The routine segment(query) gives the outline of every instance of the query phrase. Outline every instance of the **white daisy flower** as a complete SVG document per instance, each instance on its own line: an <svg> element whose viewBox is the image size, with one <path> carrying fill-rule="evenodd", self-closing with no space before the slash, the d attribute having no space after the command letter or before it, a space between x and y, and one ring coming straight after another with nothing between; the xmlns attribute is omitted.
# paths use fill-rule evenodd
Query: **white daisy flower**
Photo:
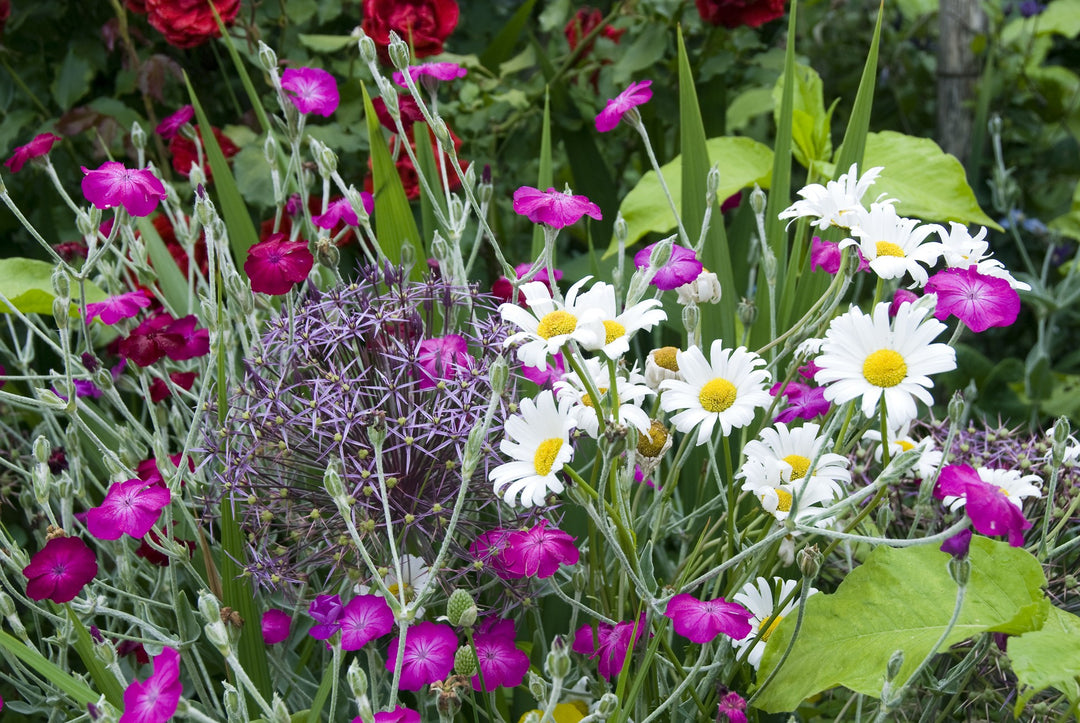
<svg viewBox="0 0 1080 723"><path fill-rule="evenodd" d="M684 306L692 302L699 305L707 303L718 303L722 296L722 289L716 273L703 270L694 280L676 288L678 302Z"/></svg>
<svg viewBox="0 0 1080 723"><path fill-rule="evenodd" d="M823 397L830 402L841 404L861 397L861 410L868 419L876 413L879 400L884 399L887 411L887 424L896 427L916 417L916 398L931 406L933 399L929 391L933 384L928 375L956 369L956 351L946 344L930 342L947 328L942 322L926 318L928 310L911 303L899 307L895 319L890 323L888 301L875 306L872 317L855 307L832 321L826 333L821 355L813 361L819 369L814 380L826 386Z"/></svg>
<svg viewBox="0 0 1080 723"><path fill-rule="evenodd" d="M856 164L852 164L848 172L835 181L830 181L824 186L817 184L810 184L797 192L803 199L797 201L779 214L779 219L793 219L801 217L812 217L811 225L824 230L832 226L849 228L856 219L855 214L863 210L862 197L874 182L883 168L877 167L868 170L859 178ZM883 200L879 198L880 203L893 203L891 199Z"/></svg>
<svg viewBox="0 0 1080 723"><path fill-rule="evenodd" d="M577 424L570 412L571 400L561 400L557 407L553 393L546 389L534 399L526 398L521 401L520 414L511 415L504 424L505 437L500 443L500 451L514 460L492 469L488 477L494 484L494 492L512 507L518 506L518 496L522 507L543 506L549 492L562 493L564 486L556 474L572 459L573 451L569 441L569 433Z"/></svg>
<svg viewBox="0 0 1080 723"><path fill-rule="evenodd" d="M605 334L602 343L591 345L583 343L583 347L591 351L600 351L610 359L617 359L629 351L629 339L639 330L650 330L657 324L667 319L667 313L661 308L662 302L657 299L647 299L636 304L618 314L614 285L598 282L578 298L578 302L582 307L600 309Z"/></svg>
<svg viewBox="0 0 1080 723"><path fill-rule="evenodd" d="M981 227L978 233L973 237L965 225L955 222L950 222L950 229L947 234L944 228L939 228L941 255L947 267L954 268L967 268L975 264L977 273L1005 279L1013 289L1031 291L1030 285L1015 279L999 260L993 259L986 239L987 231L986 227Z"/></svg>
<svg viewBox="0 0 1080 723"><path fill-rule="evenodd" d="M940 255L940 243L922 243L930 234L942 231L940 226L929 224L919 225L919 220L900 217L891 204L874 203L869 211L858 210L856 224L851 227L851 233L859 239L849 238L840 242L840 249L856 245L868 262L870 267L880 278L887 279L901 278L909 273L921 288L928 280L927 271L920 264L933 267Z"/></svg>
<svg viewBox="0 0 1080 723"><path fill-rule="evenodd" d="M569 412L577 423L577 428L596 439L599 425L595 402L588 393L584 382L575 371L565 375L553 386L560 404L568 399L573 405ZM648 433L652 423L649 415L638 406L642 400L655 393L644 383L644 377L632 369L625 377L617 374L616 381L619 404L619 418L621 423L631 425L644 434ZM584 371L591 379L601 397L609 395L610 376L607 366L603 361L594 358L585 360ZM607 409L610 405L602 398L600 407ZM609 414L605 422L614 422Z"/></svg>
<svg viewBox="0 0 1080 723"><path fill-rule="evenodd" d="M405 603L411 602L426 585L431 575L431 569L422 558L416 555L406 554L401 559L401 580L398 579L396 566L390 564L383 578L384 583L392 595L397 599L403 588ZM358 584L354 586L354 592L359 595L374 594L378 592L378 586ZM416 617L422 617L425 612L424 608L419 608L415 611Z"/></svg>
<svg viewBox="0 0 1080 723"><path fill-rule="evenodd" d="M675 357L683 380L668 380L661 382L661 407L668 412L678 412L670 420L680 432L689 433L698 428L697 445L705 444L712 434L714 426L719 423L725 437L733 430L752 423L757 408L767 406L773 401L766 385L770 379L769 372L755 368L765 364L765 360L742 347L733 350L724 348L720 339L711 344L710 363L697 346L691 346L686 352L678 351Z"/></svg>
<svg viewBox="0 0 1080 723"><path fill-rule="evenodd" d="M1006 496L1008 500L1018 508L1022 508L1023 500L1029 497L1038 499L1042 497L1041 487L1042 478L1034 474L1023 475L1019 470L1012 470L978 467L977 472L982 481L995 486ZM965 506L966 498L957 496L947 496L942 499L943 504L955 512Z"/></svg>
<svg viewBox="0 0 1080 723"><path fill-rule="evenodd" d="M679 370L677 356L680 350L670 346L652 350L646 357L645 370L645 383L654 390L659 390L661 381L669 380L681 380L682 377Z"/></svg>
<svg viewBox="0 0 1080 723"><path fill-rule="evenodd" d="M755 581L746 583L731 599L753 613L750 622L754 629L751 633L741 640L732 640L732 646L740 650L752 645L746 659L757 671L768 640L782 619L795 611L800 596L794 595L782 609L777 610L777 605L791 594L797 583L793 580L787 580L777 577L770 582L767 578L759 577ZM811 587L808 595L813 595L819 591Z"/></svg>
<svg viewBox="0 0 1080 723"><path fill-rule="evenodd" d="M602 347L606 335L602 309L587 305L578 295L581 288L591 277L585 277L570 288L561 306L553 299L547 285L542 282L529 282L520 287L529 309L524 309L516 304L506 303L500 305L499 310L503 319L522 330L506 338L504 345L509 346L523 340L527 342L517 348L517 358L527 366L544 369L547 355L557 353L568 341L575 341L590 349Z"/></svg>
<svg viewBox="0 0 1080 723"><path fill-rule="evenodd" d="M925 480L931 478L937 470L943 457L943 452L935 447L933 436L928 436L918 441L910 433L911 419L897 428L887 429L890 458L894 457L906 451L918 448L921 452L921 457L914 467L907 472L907 476ZM880 443L881 439L880 431L870 430L866 434L866 438ZM875 449L874 455L876 460L881 463L883 456L882 447L879 443Z"/></svg>

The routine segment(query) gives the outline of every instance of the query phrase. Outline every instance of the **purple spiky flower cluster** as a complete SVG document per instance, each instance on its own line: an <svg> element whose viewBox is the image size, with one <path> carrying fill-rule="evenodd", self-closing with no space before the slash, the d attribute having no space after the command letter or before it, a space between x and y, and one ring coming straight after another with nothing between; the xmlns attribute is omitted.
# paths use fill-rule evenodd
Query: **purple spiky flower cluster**
<svg viewBox="0 0 1080 723"><path fill-rule="evenodd" d="M412 282L401 268L363 268L357 283L312 294L290 314L283 309L245 361L247 375L232 397L226 424L215 431L212 453L222 462L221 482L240 506L250 554L246 567L258 582L272 586L307 581L323 585L341 579L344 572L364 569L337 507L322 485L327 466L335 463L350 501L352 520L361 534L385 534L385 521L372 440L372 429L383 429L382 462L393 526L400 545L432 561L462 482L459 468L469 432L482 421L493 395L489 372L507 334L492 299L471 288L456 287L434 276ZM423 341L455 333L467 342L467 364L457 366L434 385L426 382L418 359ZM490 467L500 461L490 442L485 441L467 496L463 535L469 536L469 522L496 499L486 479ZM498 441L504 417L515 393L512 377L500 401L486 439Z"/></svg>

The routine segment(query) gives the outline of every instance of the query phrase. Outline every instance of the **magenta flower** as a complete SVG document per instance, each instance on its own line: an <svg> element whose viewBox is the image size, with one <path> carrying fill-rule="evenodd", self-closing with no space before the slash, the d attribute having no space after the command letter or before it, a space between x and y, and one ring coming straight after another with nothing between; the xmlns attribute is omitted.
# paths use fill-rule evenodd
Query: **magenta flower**
<svg viewBox="0 0 1080 723"><path fill-rule="evenodd" d="M444 680L452 672L458 641L457 636L450 626L423 621L407 629L401 674L400 687L404 690L418 691L433 682ZM390 644L386 665L386 670L394 672L397 661L398 644L396 640Z"/></svg>
<svg viewBox="0 0 1080 723"><path fill-rule="evenodd" d="M339 596L335 595L318 595L309 606L309 615L319 624L312 627L308 633L317 640L325 640L329 638L341 628L341 623L339 619L344 609Z"/></svg>
<svg viewBox="0 0 1080 723"><path fill-rule="evenodd" d="M38 134L27 144L16 148L12 156L4 164L14 173L20 171L27 161L49 154L53 145L63 138L51 133Z"/></svg>
<svg viewBox="0 0 1080 723"><path fill-rule="evenodd" d="M643 612L637 622L620 622L613 626L600 621L595 632L588 624L576 630L572 650L585 655L592 659L599 658L598 671L607 680L621 673L629 649L640 639L645 626L645 616Z"/></svg>
<svg viewBox="0 0 1080 723"><path fill-rule="evenodd" d="M468 72L466 68L451 62L432 62L420 65L410 66L406 69L413 81L417 82L423 76L427 76L439 81L450 81L465 77ZM408 88L404 76L400 71L395 71L392 76L395 83L403 88Z"/></svg>
<svg viewBox="0 0 1080 723"><path fill-rule="evenodd" d="M118 345L119 353L144 368L166 356L175 361L181 361L205 355L209 352L208 329L194 329L198 321L193 314L175 320L169 313L162 313L143 321L128 337L121 339Z"/></svg>
<svg viewBox="0 0 1080 723"><path fill-rule="evenodd" d="M703 602L688 594L677 594L669 601L664 615L672 620L674 631L695 643L703 644L711 641L722 633L736 640L742 640L751 632L752 626L749 621L754 615L737 603L730 603L721 598Z"/></svg>
<svg viewBox="0 0 1080 723"><path fill-rule="evenodd" d="M956 317L974 332L981 332L990 327L1007 327L1015 322L1020 310L1020 299L1017 292L1006 279L982 274L973 265L966 268L947 268L931 276L925 286L925 292L937 294L935 317L940 321L951 315Z"/></svg>
<svg viewBox="0 0 1080 723"><path fill-rule="evenodd" d="M525 378L541 387L548 387L555 382L561 380L565 372L565 363L561 352L551 355L545 359L545 366L542 368L522 365L521 372Z"/></svg>
<svg viewBox="0 0 1080 723"><path fill-rule="evenodd" d="M788 404L774 419L774 422L788 423L796 419L812 419L829 411L830 404L824 397L824 387L816 387L796 382L788 382L787 384L777 383L770 388L770 395L775 396L783 396Z"/></svg>
<svg viewBox="0 0 1080 723"><path fill-rule="evenodd" d="M419 389L428 389L435 388L440 380L447 380L457 377L459 370L469 370L472 366L472 358L468 355L466 339L458 335L451 334L446 336L424 340L420 343L417 356L417 363L420 369L420 379L417 385Z"/></svg>
<svg viewBox="0 0 1080 723"><path fill-rule="evenodd" d="M172 395L172 392L165 380L160 378L155 378L149 386L150 399L152 403L158 403ZM177 386L185 390L190 390L198 373L193 371L191 372L173 372L169 373L170 380Z"/></svg>
<svg viewBox="0 0 1080 723"><path fill-rule="evenodd" d="M480 670L483 675L482 688L480 674L472 676L472 682L474 690L492 691L500 687L514 688L521 684L529 667L529 657L516 647L514 640L516 635L514 624L511 620L496 620L482 626L475 635L474 639Z"/></svg>
<svg viewBox="0 0 1080 723"><path fill-rule="evenodd" d="M542 223L555 229L560 229L575 223L583 216L587 215L596 220L602 220L600 207L584 196L558 192L552 187L543 192L533 187L523 186L515 191L513 198L513 209L517 214L525 216L534 223Z"/></svg>
<svg viewBox="0 0 1080 723"><path fill-rule="evenodd" d="M168 489L158 484L136 478L112 484L109 488L101 505L89 510L87 516L87 529L95 537L102 540L115 540L125 533L135 538L141 538L148 533L159 517L161 512L171 501L171 494Z"/></svg>
<svg viewBox="0 0 1080 723"><path fill-rule="evenodd" d="M823 270L830 274L835 274L839 271L842 253L838 242L825 241L814 235L811 240L811 271ZM869 263L856 247L855 252L859 260L858 271L866 271L869 267Z"/></svg>
<svg viewBox="0 0 1080 723"><path fill-rule="evenodd" d="M347 225L358 226L359 220L352 206L346 198L340 197L330 202L325 213L312 217L312 221L315 226L325 229L332 229L343 220ZM366 213L370 216L374 211L374 202L372 194L365 191L360 193L361 200Z"/></svg>
<svg viewBox="0 0 1080 723"><path fill-rule="evenodd" d="M895 317L903 304L908 303L913 303L920 298L917 294L908 290L899 287L894 293L893 299L890 305L889 312L889 317Z"/></svg>
<svg viewBox="0 0 1080 723"><path fill-rule="evenodd" d="M111 325L121 320L136 316L141 309L151 306L151 299L141 291L135 291L108 298L102 302L94 302L86 304L86 321L92 321L95 317L99 318L103 324Z"/></svg>
<svg viewBox="0 0 1080 723"><path fill-rule="evenodd" d="M421 723L421 719L419 713L410 709L398 705L393 711L377 712L374 715L374 723ZM353 719L352 723L364 723L359 716Z"/></svg>
<svg viewBox="0 0 1080 723"><path fill-rule="evenodd" d="M287 68L281 76L281 86L294 106L303 114L315 113L327 118L336 110L340 101L337 82L329 72L318 68Z"/></svg>
<svg viewBox="0 0 1080 723"><path fill-rule="evenodd" d="M505 551L513 531L503 528L497 528L485 532L475 539L470 546L470 553L475 560L490 568L492 572L501 578L507 580L516 578L507 568L504 556Z"/></svg>
<svg viewBox="0 0 1080 723"><path fill-rule="evenodd" d="M607 106L595 117L595 126L598 132L607 132L616 128L623 116L632 109L650 100L652 96L652 92L650 88L651 79L638 82L632 82L628 88L620 93L615 98L607 100Z"/></svg>
<svg viewBox="0 0 1080 723"><path fill-rule="evenodd" d="M292 620L291 616L279 609L270 609L263 613L261 620L261 631L265 644L276 644L288 639Z"/></svg>
<svg viewBox="0 0 1080 723"><path fill-rule="evenodd" d="M964 508L976 531L989 536L1008 535L1010 546L1018 547L1023 545L1024 531L1032 527L1032 523L1024 518L1022 510L1010 501L1007 495L993 485L983 481L971 466L951 464L941 470L934 493L935 498L942 499L948 496L962 497L966 500Z"/></svg>
<svg viewBox="0 0 1080 723"><path fill-rule="evenodd" d="M174 648L165 647L159 655L154 658L154 673L144 681L132 681L124 691L124 711L118 723L165 723L171 719L176 712L183 687L179 679L180 669L180 655Z"/></svg>
<svg viewBox="0 0 1080 723"><path fill-rule="evenodd" d="M746 701L738 694L734 692L729 692L722 696L719 702L717 723L747 723L747 717L745 713L746 705Z"/></svg>
<svg viewBox="0 0 1080 723"><path fill-rule="evenodd" d="M294 284L305 281L314 263L314 259L306 241L300 240L295 242L287 241L284 233L272 234L268 239L252 246L248 252L248 258L244 265L244 269L250 279L252 290L273 295L282 295L291 290Z"/></svg>
<svg viewBox="0 0 1080 723"><path fill-rule="evenodd" d="M658 270L650 283L660 290L671 290L695 280L704 269L693 250L676 244L672 245L671 254L666 264ZM635 267L639 269L648 269L650 256L656 244L650 244L636 253L634 257Z"/></svg>
<svg viewBox="0 0 1080 723"><path fill-rule="evenodd" d="M109 160L97 169L92 171L82 166L84 176L81 186L84 197L97 208L104 210L121 206L133 217L145 217L154 211L160 200L164 200L167 196L162 182L147 169L128 169L121 163Z"/></svg>
<svg viewBox="0 0 1080 723"><path fill-rule="evenodd" d="M194 111L192 105L185 105L159 123L156 129L157 134L166 140L170 140L177 135L182 127L193 119L194 115Z"/></svg>
<svg viewBox="0 0 1080 723"><path fill-rule="evenodd" d="M502 555L503 562L509 574L516 578L533 577L542 579L553 576L561 564L572 565L576 564L580 554L572 536L558 529L547 530L547 520L542 520L528 531L514 531L509 534L506 547Z"/></svg>
<svg viewBox="0 0 1080 723"><path fill-rule="evenodd" d="M363 595L352 598L345 606L337 621L341 630L341 649L347 651L358 650L372 640L390 632L394 625L394 616L392 610L382 597L375 595Z"/></svg>
<svg viewBox="0 0 1080 723"><path fill-rule="evenodd" d="M970 542L973 535L971 529L966 529L946 539L940 546L940 550L957 558L965 558L969 552Z"/></svg>
<svg viewBox="0 0 1080 723"><path fill-rule="evenodd" d="M56 603L68 602L81 592L82 588L97 575L98 569L95 555L79 537L57 537L48 541L45 546L32 557L30 563L23 569L23 573L28 579L26 595L35 600L49 599Z"/></svg>

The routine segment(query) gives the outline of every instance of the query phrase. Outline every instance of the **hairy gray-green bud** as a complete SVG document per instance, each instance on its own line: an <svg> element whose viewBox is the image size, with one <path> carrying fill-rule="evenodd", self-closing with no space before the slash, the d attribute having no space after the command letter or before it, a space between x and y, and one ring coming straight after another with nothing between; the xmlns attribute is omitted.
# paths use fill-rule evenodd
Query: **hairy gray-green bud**
<svg viewBox="0 0 1080 723"><path fill-rule="evenodd" d="M814 579L819 572L822 559L822 555L815 544L800 550L797 554L798 565L805 579L809 581Z"/></svg>
<svg viewBox="0 0 1080 723"><path fill-rule="evenodd" d="M752 326L757 317L757 308L754 300L744 296L737 305L737 315L744 328Z"/></svg>
<svg viewBox="0 0 1080 723"><path fill-rule="evenodd" d="M673 243L673 239L669 237L657 243L651 252L649 258L649 263L650 267L659 268L663 267L669 260L671 256Z"/></svg>
<svg viewBox="0 0 1080 723"><path fill-rule="evenodd" d="M134 122L131 129L130 135L133 146L138 150L145 150L147 136L144 130L138 122Z"/></svg>
<svg viewBox="0 0 1080 723"><path fill-rule="evenodd" d="M374 42L362 29L359 30L358 47L361 58L365 64L372 64L376 62L377 58L377 50Z"/></svg>
<svg viewBox="0 0 1080 723"><path fill-rule="evenodd" d="M714 164L710 169L707 176L707 198L710 204L715 202L721 180L721 176L719 168L719 164Z"/></svg>
<svg viewBox="0 0 1080 723"><path fill-rule="evenodd" d="M36 461L40 464L47 464L50 456L52 448L48 439L43 435L39 435L35 440L33 444L33 454Z"/></svg>
<svg viewBox="0 0 1080 723"><path fill-rule="evenodd" d="M62 267L58 266L54 270L51 276L52 285L56 296L66 298L70 297L70 278L66 270Z"/></svg>
<svg viewBox="0 0 1080 723"><path fill-rule="evenodd" d="M228 655L231 645L228 632L223 622L219 619L218 621L205 625L204 629L207 640L224 656Z"/></svg>
<svg viewBox="0 0 1080 723"><path fill-rule="evenodd" d="M616 695L609 692L601 696L597 709L597 716L602 720L607 720L615 713L618 707L618 699Z"/></svg>
<svg viewBox="0 0 1080 723"><path fill-rule="evenodd" d="M368 689L368 679L365 671L359 664L357 660L353 659L347 671L347 681L354 698L361 698L366 696Z"/></svg>
<svg viewBox="0 0 1080 723"><path fill-rule="evenodd" d="M278 168L278 144L275 137L272 132L268 132L267 136L264 142L263 147L264 156L268 164L272 168Z"/></svg>
<svg viewBox="0 0 1080 723"><path fill-rule="evenodd" d="M206 590L202 590L199 595L198 602L198 609L206 621L210 623L221 621L220 605L215 595Z"/></svg>
<svg viewBox="0 0 1080 723"><path fill-rule="evenodd" d="M528 677L527 686L530 693L537 701L542 701L546 699L547 695L547 682L540 676L530 670Z"/></svg>
<svg viewBox="0 0 1080 723"><path fill-rule="evenodd" d="M447 602L446 615L452 626L470 628L475 624L478 613L477 607L471 595L468 591L459 588L452 592Z"/></svg>
<svg viewBox="0 0 1080 723"><path fill-rule="evenodd" d="M505 389L508 379L508 365L505 357L500 354L496 358L489 369L489 375L491 387L493 395L501 395Z"/></svg>
<svg viewBox="0 0 1080 723"><path fill-rule="evenodd" d="M970 575L971 563L967 557L961 558L951 557L948 562L948 568L950 575L957 584L962 587L967 585Z"/></svg>
<svg viewBox="0 0 1080 723"><path fill-rule="evenodd" d="M1071 426L1067 417L1063 415L1056 422L1053 428L1052 439L1052 455L1055 465L1060 465L1064 458L1066 446L1070 438Z"/></svg>
<svg viewBox="0 0 1080 723"><path fill-rule="evenodd" d="M620 211L616 217L613 227L613 233L617 243L621 247L625 247L628 236L628 226Z"/></svg>
<svg viewBox="0 0 1080 723"><path fill-rule="evenodd" d="M552 644L551 649L546 658L545 663L545 672L554 679L564 679L569 674L570 668L570 664L569 653L561 637L556 636Z"/></svg>
<svg viewBox="0 0 1080 723"><path fill-rule="evenodd" d="M262 41L258 41L258 58L261 65L266 72L272 72L277 70L278 66L278 58L276 52Z"/></svg>
<svg viewBox="0 0 1080 723"><path fill-rule="evenodd" d="M327 492L335 501L345 498L345 490L338 470L335 464L331 464L326 467L324 474L323 483Z"/></svg>
<svg viewBox="0 0 1080 723"><path fill-rule="evenodd" d="M408 45L400 37L396 32L390 30L389 39L388 54L391 61L397 70L405 72L411 61L411 56Z"/></svg>
<svg viewBox="0 0 1080 723"><path fill-rule="evenodd" d="M754 213L759 215L764 213L766 208L767 200L766 194L764 192L756 183L754 189L750 195L750 203Z"/></svg>

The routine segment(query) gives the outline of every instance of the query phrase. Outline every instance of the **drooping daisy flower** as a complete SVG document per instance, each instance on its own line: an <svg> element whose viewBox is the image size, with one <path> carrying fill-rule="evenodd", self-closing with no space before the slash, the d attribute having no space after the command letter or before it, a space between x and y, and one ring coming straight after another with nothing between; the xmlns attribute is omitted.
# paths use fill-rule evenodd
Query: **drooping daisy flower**
<svg viewBox="0 0 1080 723"><path fill-rule="evenodd" d="M862 412L868 418L875 414L880 399L885 401L889 425L896 427L916 416L916 398L930 406L934 400L928 390L933 384L928 375L956 369L956 352L946 344L932 342L946 327L941 322L926 318L927 310L911 304L902 305L890 324L889 302L881 302L875 308L872 317L855 307L832 321L822 346L822 354L814 361L820 369L814 379L826 385L825 398L837 404L860 398Z"/></svg>
<svg viewBox="0 0 1080 723"><path fill-rule="evenodd" d="M742 605L753 614L749 622L756 630L741 640L733 640L733 646L740 650L752 645L746 659L755 669L759 668L764 649L771 635L784 617L792 613L797 605L799 599L796 594L782 609L777 610L776 606L794 590L797 583L793 580L784 580L778 577L770 581L763 577L758 577L756 581L747 583L740 591L733 596L733 601ZM813 595L818 591L812 587L808 594ZM758 632L763 630L762 634L758 638Z"/></svg>
<svg viewBox="0 0 1080 723"><path fill-rule="evenodd" d="M900 217L890 203L873 203L869 212L858 210L851 232L858 240L852 238L846 239L840 243L840 249L856 245L872 271L884 279L902 278L907 273L922 287L927 281L927 271L920 264L931 266L936 262L940 254L940 245L936 243L922 243L930 234L940 230L939 226L927 224L920 226L918 220Z"/></svg>
<svg viewBox="0 0 1080 723"><path fill-rule="evenodd" d="M801 189L798 193L802 200L797 201L779 214L779 219L813 218L811 225L824 230L832 226L849 228L856 219L856 213L863 210L862 197L884 168L876 167L868 170L859 178L856 164L852 164L848 172L835 181L830 181L824 186L817 184L811 184ZM878 199L883 203L890 203L893 201Z"/></svg>
<svg viewBox="0 0 1080 723"><path fill-rule="evenodd" d="M733 350L724 348L721 340L715 340L711 345L709 362L697 346L676 354L678 366L684 380L669 380L661 382L661 407L667 412L678 412L670 420L680 432L689 433L698 428L696 444L701 445L708 441L716 424L720 425L723 435L727 436L733 428L739 428L751 423L757 407L766 407L772 401L766 386L770 377L768 372L756 368L765 364L765 360L742 347Z"/></svg>
<svg viewBox="0 0 1080 723"><path fill-rule="evenodd" d="M604 405L604 400L594 400L588 393L584 382L575 371L566 375L553 386L560 402L570 400L573 405L570 414L577 423L577 428L596 438L599 432L599 424L596 409ZM652 422L647 413L638 406L646 396L651 396L654 392L644 385L644 377L632 370L616 377L616 389L618 397L620 422L633 426L643 433L648 433ZM610 377L607 367L601 360L589 358L585 362L584 371L593 381L602 397L609 393ZM613 421L609 414L606 421Z"/></svg>
<svg viewBox="0 0 1080 723"><path fill-rule="evenodd" d="M941 255L948 268L967 268L974 265L979 273L1005 279L1013 289L1029 291L1031 286L1014 278L1001 262L993 258L986 239L987 229L982 226L976 235L972 237L966 225L950 221L950 228L947 234L942 227L938 232L941 239Z"/></svg>
<svg viewBox="0 0 1080 723"><path fill-rule="evenodd" d="M489 478L494 484L495 493L500 496L511 506L521 506L530 507L543 505L549 492L562 493L564 486L557 474L571 460L574 453L569 441L569 433L577 424L570 412L571 401L564 399L557 406L552 392L546 389L534 399L522 399L519 414L511 416L504 425L506 437L500 442L500 452L514 460L492 469Z"/></svg>
<svg viewBox="0 0 1080 723"><path fill-rule="evenodd" d="M524 365L543 369L547 355L557 353L568 341L575 341L589 349L602 348L607 334L603 320L604 313L601 308L588 305L585 299L578 296L580 289L591 277L585 277L570 288L561 306L554 300L546 284L539 282L530 282L521 286L520 291L525 295L528 311L515 304L507 303L498 306L502 318L522 330L506 338L506 346L525 340L517 349L517 357Z"/></svg>
<svg viewBox="0 0 1080 723"><path fill-rule="evenodd" d="M675 347L664 347L650 351L647 356L644 376L646 384L654 390L659 390L661 382L668 380L677 380L682 379L678 365L677 355L680 350Z"/></svg>
<svg viewBox="0 0 1080 723"><path fill-rule="evenodd" d="M629 339L639 330L649 331L657 324L665 320L667 315L658 299L645 299L618 314L614 285L598 282L578 298L583 307L601 309L605 335L603 343L600 347L584 347L592 351L599 350L610 359L617 359L629 351Z"/></svg>

